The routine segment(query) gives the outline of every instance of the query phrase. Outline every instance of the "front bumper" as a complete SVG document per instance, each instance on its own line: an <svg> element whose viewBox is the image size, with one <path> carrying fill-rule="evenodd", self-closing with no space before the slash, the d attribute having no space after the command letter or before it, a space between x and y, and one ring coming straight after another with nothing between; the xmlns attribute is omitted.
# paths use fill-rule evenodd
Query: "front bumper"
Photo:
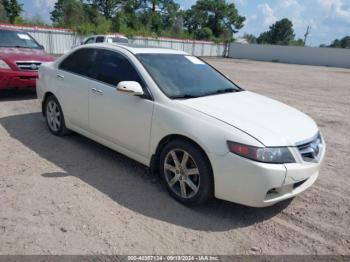
<svg viewBox="0 0 350 262"><path fill-rule="evenodd" d="M4 70L0 69L0 89L15 88L35 88L36 86L36 81L38 77L38 72L26 72L20 71Z"/></svg>
<svg viewBox="0 0 350 262"><path fill-rule="evenodd" d="M325 155L325 145L317 163L312 163L301 161L291 164L269 164L256 162L243 158L232 153L229 153L223 156L213 155L209 155L214 173L215 189L215 196L220 199L245 205L255 207L264 207L273 205L279 202L293 197L301 193L314 184L319 174L319 170Z"/></svg>

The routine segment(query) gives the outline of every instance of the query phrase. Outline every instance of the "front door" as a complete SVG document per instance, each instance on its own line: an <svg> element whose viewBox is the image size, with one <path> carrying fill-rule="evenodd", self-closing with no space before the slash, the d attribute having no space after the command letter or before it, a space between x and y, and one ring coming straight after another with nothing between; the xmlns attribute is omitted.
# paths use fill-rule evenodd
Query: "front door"
<svg viewBox="0 0 350 262"><path fill-rule="evenodd" d="M116 87L120 81L137 81L145 88L145 84L129 60L123 55L114 51L100 49L98 57L98 68L96 86L90 90L89 101L89 116L90 128L93 133L134 153L144 157L148 157L149 149L149 143L153 110L154 105L152 100L145 98L134 96L130 96L117 91Z"/></svg>

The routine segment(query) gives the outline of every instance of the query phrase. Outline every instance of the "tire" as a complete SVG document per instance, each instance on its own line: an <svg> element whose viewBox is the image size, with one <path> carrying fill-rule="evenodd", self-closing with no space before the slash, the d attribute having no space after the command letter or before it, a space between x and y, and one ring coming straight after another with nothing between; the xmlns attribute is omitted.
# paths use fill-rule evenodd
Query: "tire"
<svg viewBox="0 0 350 262"><path fill-rule="evenodd" d="M64 136L70 133L70 130L66 128L65 121L62 109L58 101L55 96L51 95L46 100L44 106L44 114L48 128L51 133L56 136Z"/></svg>
<svg viewBox="0 0 350 262"><path fill-rule="evenodd" d="M201 205L213 198L213 188L214 186L212 170L208 159L202 151L195 145L184 140L174 140L165 145L160 155L159 168L161 177L170 195L180 202L186 205Z"/></svg>

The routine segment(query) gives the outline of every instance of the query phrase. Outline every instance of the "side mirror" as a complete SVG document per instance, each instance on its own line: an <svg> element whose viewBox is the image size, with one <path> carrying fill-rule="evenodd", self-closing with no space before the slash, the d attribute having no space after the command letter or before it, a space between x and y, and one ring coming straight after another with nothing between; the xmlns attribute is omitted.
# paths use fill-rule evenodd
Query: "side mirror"
<svg viewBox="0 0 350 262"><path fill-rule="evenodd" d="M138 82L132 81L123 81L118 84L116 89L118 91L128 95L137 96L141 96L144 94L143 90L141 86Z"/></svg>
<svg viewBox="0 0 350 262"><path fill-rule="evenodd" d="M40 44L40 46L39 44L40 49L45 50L45 47L44 46Z"/></svg>

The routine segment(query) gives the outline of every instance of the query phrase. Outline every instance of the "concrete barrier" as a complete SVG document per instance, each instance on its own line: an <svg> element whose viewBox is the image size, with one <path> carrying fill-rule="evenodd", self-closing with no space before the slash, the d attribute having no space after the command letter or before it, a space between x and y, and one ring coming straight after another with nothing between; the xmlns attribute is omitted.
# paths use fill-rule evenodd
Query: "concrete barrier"
<svg viewBox="0 0 350 262"><path fill-rule="evenodd" d="M268 45L246 44L239 44L231 43L229 50L229 57L239 59L246 59L260 61L269 61L286 63L307 65L324 66L347 68L350 68L350 49L324 48L301 47L287 46Z"/></svg>

